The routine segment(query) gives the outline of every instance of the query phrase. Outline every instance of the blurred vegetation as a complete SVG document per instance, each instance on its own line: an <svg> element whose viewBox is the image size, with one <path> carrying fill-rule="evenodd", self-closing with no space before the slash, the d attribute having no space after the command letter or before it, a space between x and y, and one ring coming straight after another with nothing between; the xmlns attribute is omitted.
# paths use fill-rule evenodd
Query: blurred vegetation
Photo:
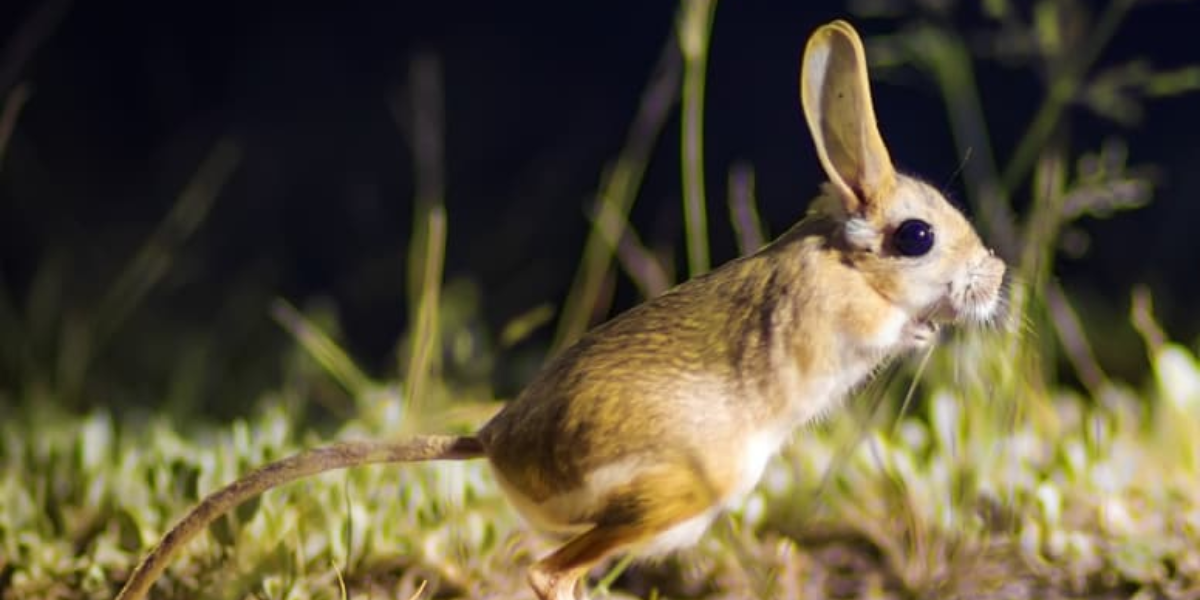
<svg viewBox="0 0 1200 600"><path fill-rule="evenodd" d="M1040 0L1027 9L1005 0L984 0L978 29L958 30L949 17L970 7L947 1L859 0L850 4L859 18L885 21L892 33L867 40L874 75L912 69L939 90L960 156L969 212L1014 270L1006 322L992 331L958 331L931 354L896 366L873 383L847 413L802 434L770 467L756 493L696 548L664 563L634 567L601 582L615 597L798 598L1194 598L1200 595L1200 365L1195 346L1175 342L1157 323L1149 291L1131 289L1128 327L1139 334L1150 378L1125 383L1105 374L1092 343L1112 332L1090 328L1054 275L1060 256L1082 251L1073 232L1081 222L1138 209L1154 199L1154 165L1128 165L1120 128L1133 126L1156 98L1200 89L1200 65L1160 71L1144 60L1100 65L1102 50L1132 10L1155 10L1130 0L1112 0L1099 9L1068 0ZM214 330L170 320L127 327L130 318L181 269L181 254L240 162L237 140L215 142L171 208L120 270L79 278L79 256L43 260L24 298L0 283L0 599L110 597L139 556L200 495L269 460L334 439L431 431L468 431L498 407L491 371L521 379L533 365L497 365L495 354L557 324L555 348L568 343L609 313L618 279L651 297L678 280L675 258L628 225L653 149L678 109L688 274L704 271L710 261L702 158L704 74L710 35L721 28L716 0L683 3L620 152L605 168L589 215L593 226L564 306L534 306L495 331L480 331L481 294L469 281L444 281L443 257L454 224L445 217L443 127L440 63L430 54L414 58L406 97L395 102L393 115L411 147L418 181L407 270L409 325L388 368L365 368L343 349L334 310L318 302L298 308L230 281L228 317L267 310L293 341L241 366L273 378L272 388L231 424L195 419L227 354L214 352ZM221 521L187 550L156 590L159 597L339 598L344 597L526 597L522 567L548 549L508 509L482 463L365 468L322 476L272 492ZM1040 75L1043 95L1011 155L994 152L975 69L990 60ZM742 253L755 250L768 236L758 214L753 165L728 164L728 216ZM1103 145L1074 148L1069 114L1087 111L1111 123ZM168 396L137 415L103 408L105 395L142 393ZM18 84L5 90L0 150L19 118L29 90ZM143 391L114 387L111 370L159 373Z"/></svg>

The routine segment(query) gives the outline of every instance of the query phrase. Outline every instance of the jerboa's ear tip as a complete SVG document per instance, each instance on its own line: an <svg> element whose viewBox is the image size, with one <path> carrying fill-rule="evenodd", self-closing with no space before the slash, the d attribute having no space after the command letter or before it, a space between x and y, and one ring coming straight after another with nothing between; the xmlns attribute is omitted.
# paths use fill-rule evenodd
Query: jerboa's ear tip
<svg viewBox="0 0 1200 600"><path fill-rule="evenodd" d="M870 91L865 53L861 39L855 29L847 21L837 20L819 27L809 38L802 61L801 86L801 103L824 169L852 213L861 210L863 202L871 204L878 203L893 185L894 173L887 150L878 131Z"/></svg>
<svg viewBox="0 0 1200 600"><path fill-rule="evenodd" d="M821 26L811 35L808 44L808 49L813 49L821 44L830 44L831 38L839 37L846 41L850 42L855 48L861 51L862 45L861 39L857 31L849 22L839 19Z"/></svg>
<svg viewBox="0 0 1200 600"><path fill-rule="evenodd" d="M801 95L804 101L814 101L830 75L830 69L845 71L850 64L849 70L858 71L865 69L865 55L860 37L852 25L843 20L835 20L820 27L810 35L801 59L802 81ZM836 66L832 65L831 60L842 64ZM848 48L842 44L850 44Z"/></svg>

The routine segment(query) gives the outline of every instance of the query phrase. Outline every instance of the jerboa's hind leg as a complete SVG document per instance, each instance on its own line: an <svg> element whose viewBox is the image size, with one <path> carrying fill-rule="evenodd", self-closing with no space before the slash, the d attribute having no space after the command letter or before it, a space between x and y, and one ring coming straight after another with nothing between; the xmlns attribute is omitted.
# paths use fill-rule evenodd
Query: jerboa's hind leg
<svg viewBox="0 0 1200 600"><path fill-rule="evenodd" d="M591 568L617 552L649 546L662 550L693 543L715 515L722 495L693 468L654 469L641 474L634 480L616 489L592 528L570 540L556 551L533 565L529 572L529 581L541 600L578 600L587 598L584 578Z"/></svg>

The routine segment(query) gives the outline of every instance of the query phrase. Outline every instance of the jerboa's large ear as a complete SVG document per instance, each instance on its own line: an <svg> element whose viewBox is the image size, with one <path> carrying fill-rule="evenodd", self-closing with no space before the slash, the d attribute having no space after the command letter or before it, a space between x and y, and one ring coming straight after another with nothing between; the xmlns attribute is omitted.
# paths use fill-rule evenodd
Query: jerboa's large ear
<svg viewBox="0 0 1200 600"><path fill-rule="evenodd" d="M809 38L802 62L800 89L802 106L822 165L828 177L839 192L848 214L863 215L887 197L895 183L895 171L877 127L870 91L864 50L860 37L848 22L837 20L821 27Z"/></svg>

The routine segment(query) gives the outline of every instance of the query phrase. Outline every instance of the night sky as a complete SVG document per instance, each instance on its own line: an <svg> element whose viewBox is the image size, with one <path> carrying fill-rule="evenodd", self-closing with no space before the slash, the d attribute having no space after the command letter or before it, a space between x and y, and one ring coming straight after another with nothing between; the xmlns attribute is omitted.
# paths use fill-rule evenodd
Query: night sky
<svg viewBox="0 0 1200 600"><path fill-rule="evenodd" d="M65 255L78 303L86 304L148 235L217 138L230 135L242 145L245 157L200 232L189 242L165 289L151 298L144 310L201 324L212 317L233 286L253 282L294 301L325 295L336 301L354 352L369 363L380 361L404 328L403 271L412 211L412 154L391 113L416 52L439 56L445 79L447 206L449 220L448 277L473 276L486 292L482 307L493 327L545 300L560 303L578 259L587 224L584 215L605 163L616 154L674 19L674 3L626 0L599 2L353 2L336 9L270 2L66 2L63 18L2 92L21 80L32 91L0 170L0 274L20 298L45 260ZM713 256L719 262L735 254L725 206L725 174L733 161L749 161L756 168L760 209L776 235L801 215L822 177L796 101L797 60L808 33L823 21L848 16L842 3L725 0L718 6L708 81L706 146ZM1200 330L1196 265L1200 252L1200 95L1154 101L1137 129L1125 129L1076 109L1070 124L1078 147L1095 148L1106 136L1121 135L1130 143L1130 163L1157 163L1162 183L1151 207L1106 221L1086 221L1090 253L1061 263L1059 273L1084 307L1123 320L1132 283L1151 282L1171 329L1190 336ZM919 72L899 70L873 82L880 126L898 164L963 197L956 155L938 91ZM1200 62L1198 2L1152 2L1134 11L1100 65L1142 55L1164 69ZM633 220L645 240L674 246L682 257L676 118L658 148ZM1036 107L1042 90L1035 74L984 62L978 75L998 155L1005 156ZM0 6L0 38L9 44L37 3L7 0ZM898 19L854 19L865 36L896 31ZM961 9L951 18L966 31L984 22L973 10Z"/></svg>

